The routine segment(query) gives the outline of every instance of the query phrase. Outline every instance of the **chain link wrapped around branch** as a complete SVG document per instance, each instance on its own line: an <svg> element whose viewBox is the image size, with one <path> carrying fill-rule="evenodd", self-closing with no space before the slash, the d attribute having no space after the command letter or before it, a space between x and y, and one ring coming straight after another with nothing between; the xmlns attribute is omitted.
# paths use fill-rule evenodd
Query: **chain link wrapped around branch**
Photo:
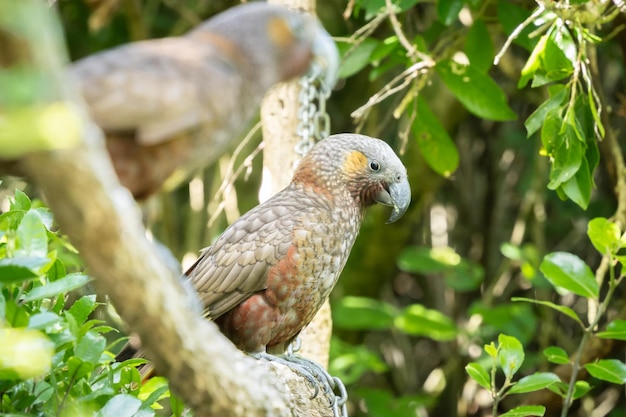
<svg viewBox="0 0 626 417"><path fill-rule="evenodd" d="M295 152L301 157L305 155L317 141L329 136L330 132L330 118L326 110L326 101L331 92L331 88L324 84L321 74L313 72L302 77L300 81L301 89L298 98L299 109L298 114L299 123L296 131L297 135L301 138L295 147Z"/></svg>

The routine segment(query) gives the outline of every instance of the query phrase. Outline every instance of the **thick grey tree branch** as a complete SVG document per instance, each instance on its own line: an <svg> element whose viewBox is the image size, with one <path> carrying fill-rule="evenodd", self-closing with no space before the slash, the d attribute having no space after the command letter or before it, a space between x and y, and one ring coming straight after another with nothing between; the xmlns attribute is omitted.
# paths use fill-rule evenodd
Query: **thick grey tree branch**
<svg viewBox="0 0 626 417"><path fill-rule="evenodd" d="M139 210L129 192L119 184L105 149L102 134L85 116L86 112L71 93L71 85L56 87L57 97L43 99L69 104L82 120L82 142L73 147L24 154L17 162L44 193L61 229L80 252L100 292L108 295L119 313L131 329L141 337L143 346L159 372L169 378L171 389L192 408L197 416L327 416L332 414L327 398L323 394L311 400L313 390L306 380L283 366L253 359L238 351L219 331L215 325L202 318L193 308L192 299L173 272L169 271L155 248L146 238ZM53 26L57 24L40 0L23 0L13 11L28 9L26 13L15 13L15 19L26 15L30 20L21 24L32 25L34 36L0 38L0 49L26 46L31 49L29 65L43 73L56 72L56 78L64 82L63 69L58 56L64 56L62 41ZM55 53L42 53L36 48L50 48L50 35L57 42ZM17 142L25 138L9 138ZM45 35L48 43L41 42ZM59 55L50 61L51 55Z"/></svg>

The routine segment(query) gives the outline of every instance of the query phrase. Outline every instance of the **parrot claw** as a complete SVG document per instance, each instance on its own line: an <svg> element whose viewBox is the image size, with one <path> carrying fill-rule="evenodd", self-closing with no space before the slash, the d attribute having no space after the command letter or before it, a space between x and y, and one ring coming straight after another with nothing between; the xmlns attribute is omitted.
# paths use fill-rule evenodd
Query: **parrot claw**
<svg viewBox="0 0 626 417"><path fill-rule="evenodd" d="M326 371L322 365L314 361L295 354L294 352L299 349L299 344L294 347L290 346L285 354L280 356L274 355L264 352L252 354L253 357L283 364L305 378L311 384L315 391L311 398L316 398L319 394L321 386L324 394L328 396L330 406L333 410L334 417L348 417L346 405L347 399L347 392L344 385L340 379L332 376ZM337 389L338 394L334 393Z"/></svg>

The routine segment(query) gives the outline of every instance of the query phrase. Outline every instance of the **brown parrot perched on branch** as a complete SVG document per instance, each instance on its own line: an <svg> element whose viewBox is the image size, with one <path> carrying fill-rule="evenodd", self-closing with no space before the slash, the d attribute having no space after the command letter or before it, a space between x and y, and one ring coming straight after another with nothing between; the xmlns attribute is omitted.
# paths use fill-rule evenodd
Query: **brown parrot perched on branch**
<svg viewBox="0 0 626 417"><path fill-rule="evenodd" d="M300 161L289 185L262 204L250 210L225 230L213 245L203 250L198 259L183 276L198 293L206 317L215 321L222 331L240 350L269 359L267 354L282 354L305 326L309 324L332 290L347 260L361 225L366 208L376 203L393 207L388 223L394 222L402 216L409 206L411 194L405 168L390 146L378 139L356 134L337 134L318 142ZM133 356L136 352L130 345L118 355L118 361ZM151 371L150 367L141 371L146 377ZM322 368L311 373L319 376Z"/></svg>
<svg viewBox="0 0 626 417"><path fill-rule="evenodd" d="M199 259L185 274L199 294L206 317L216 321L223 333L239 348L250 353L284 353L287 347L313 318L335 285L356 239L366 208L378 202L393 207L388 223L395 221L403 215L410 203L411 195L405 167L389 146L384 141L357 134L339 134L320 141L301 160L289 185L271 198L248 212L226 229L213 245L203 250Z"/></svg>
<svg viewBox="0 0 626 417"><path fill-rule="evenodd" d="M265 93L275 84L304 74L313 69L322 74L330 89L334 83L339 60L336 45L314 16L262 2L252 2L233 7L213 17L183 36L135 42L91 55L72 64L69 71L79 88L92 118L106 135L106 145L121 183L128 188L137 199L145 198L164 187L171 188L199 169L215 161L243 132L255 114ZM20 165L14 161L0 161L0 172L21 175Z"/></svg>

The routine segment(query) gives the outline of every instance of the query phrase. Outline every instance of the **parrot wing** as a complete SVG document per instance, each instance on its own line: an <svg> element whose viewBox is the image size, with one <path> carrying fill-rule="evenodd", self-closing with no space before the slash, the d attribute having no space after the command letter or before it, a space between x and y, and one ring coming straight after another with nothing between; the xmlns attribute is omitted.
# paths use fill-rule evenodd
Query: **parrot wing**
<svg viewBox="0 0 626 417"><path fill-rule="evenodd" d="M293 246L294 214L283 192L264 205L260 205L247 213L229 227L212 246L203 250L200 257L186 274L199 294L205 308L205 313L208 318L215 319L232 309L255 293L265 289L270 271L287 257L289 249Z"/></svg>

